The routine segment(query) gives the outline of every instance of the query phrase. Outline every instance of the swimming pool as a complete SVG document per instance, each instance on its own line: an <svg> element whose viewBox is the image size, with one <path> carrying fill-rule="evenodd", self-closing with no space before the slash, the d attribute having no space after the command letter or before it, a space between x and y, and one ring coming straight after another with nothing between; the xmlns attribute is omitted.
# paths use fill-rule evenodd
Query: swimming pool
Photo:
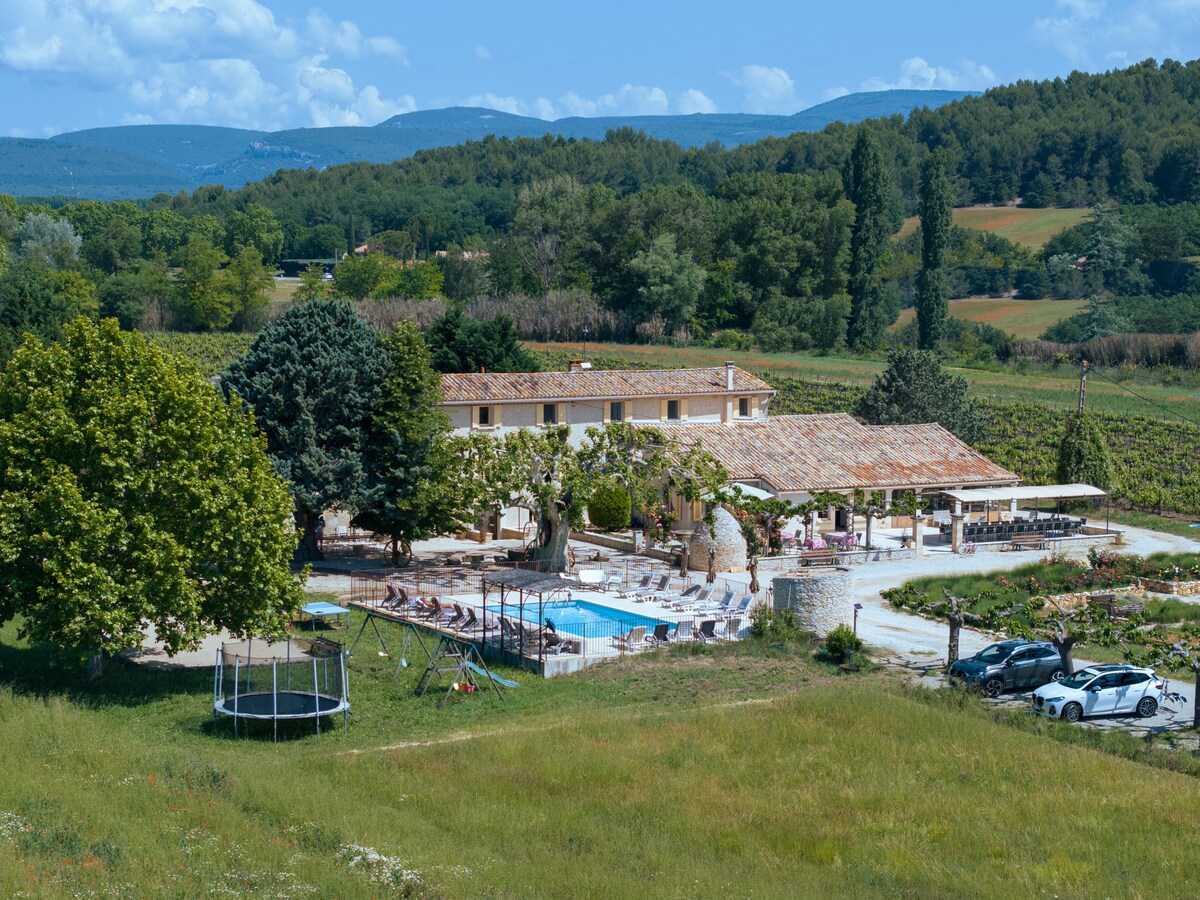
<svg viewBox="0 0 1200 900"><path fill-rule="evenodd" d="M535 602L526 603L523 608L513 604L505 604L503 614L510 618L519 618L528 624L543 625L548 618L556 631L592 636L615 635L626 633L635 626L646 626L649 631L662 620L585 601L573 600L548 603L542 607L539 620L539 605ZM500 605L489 604L486 611L497 615L501 613Z"/></svg>

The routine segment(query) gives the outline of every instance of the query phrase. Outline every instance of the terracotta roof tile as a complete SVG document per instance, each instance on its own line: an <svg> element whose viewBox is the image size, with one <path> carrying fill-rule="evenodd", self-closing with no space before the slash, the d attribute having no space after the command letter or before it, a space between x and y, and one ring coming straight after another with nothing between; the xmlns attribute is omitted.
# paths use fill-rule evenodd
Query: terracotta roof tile
<svg viewBox="0 0 1200 900"><path fill-rule="evenodd" d="M936 424L879 426L863 425L847 414L771 416L763 420L730 424L682 424L674 427L696 438L724 464L734 480L761 479L777 492L899 487L1011 484L1020 481L1018 476L1003 469Z"/></svg>
<svg viewBox="0 0 1200 900"><path fill-rule="evenodd" d="M762 380L739 368L734 368L734 383L732 392L726 389L726 367L700 369L648 370L587 370L566 372L447 374L441 378L443 402L449 404L535 402L565 401L575 399L619 399L639 397L682 397L709 394L774 394L773 390Z"/></svg>

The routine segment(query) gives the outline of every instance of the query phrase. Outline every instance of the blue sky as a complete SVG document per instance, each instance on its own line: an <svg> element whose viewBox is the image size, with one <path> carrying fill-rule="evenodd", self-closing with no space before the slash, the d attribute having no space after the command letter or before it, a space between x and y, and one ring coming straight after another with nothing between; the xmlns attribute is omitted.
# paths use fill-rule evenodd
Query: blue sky
<svg viewBox="0 0 1200 900"><path fill-rule="evenodd" d="M84 128L139 123L191 123L265 129L338 125L372 125L396 113L454 105L485 106L550 119L573 115L686 114L696 112L791 113L843 93L892 87L980 89L1021 79L1109 69L1150 57L1186 60L1200 56L1200 0L1061 0L990 2L805 2L801 0L745 0L739 3L616 1L590 4L521 0L418 3L365 0L341 4L279 0L0 0L0 135L38 137Z"/></svg>

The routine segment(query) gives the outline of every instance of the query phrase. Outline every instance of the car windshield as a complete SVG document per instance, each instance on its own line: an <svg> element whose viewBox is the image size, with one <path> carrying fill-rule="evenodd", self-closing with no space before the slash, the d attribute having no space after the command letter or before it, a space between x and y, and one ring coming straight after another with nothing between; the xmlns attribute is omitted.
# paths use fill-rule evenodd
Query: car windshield
<svg viewBox="0 0 1200 900"><path fill-rule="evenodd" d="M1063 686L1075 689L1081 689L1093 679L1098 674L1092 670L1085 669L1063 678L1060 683Z"/></svg>
<svg viewBox="0 0 1200 900"><path fill-rule="evenodd" d="M1011 653L1013 648L1000 644L995 644L986 648L977 655L976 659L985 663L993 663L1005 660Z"/></svg>

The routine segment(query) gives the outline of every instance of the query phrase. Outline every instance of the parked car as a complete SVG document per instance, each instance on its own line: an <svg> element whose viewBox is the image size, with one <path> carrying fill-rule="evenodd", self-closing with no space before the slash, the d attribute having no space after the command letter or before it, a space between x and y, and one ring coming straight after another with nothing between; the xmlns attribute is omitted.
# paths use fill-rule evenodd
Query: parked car
<svg viewBox="0 0 1200 900"><path fill-rule="evenodd" d="M1049 717L1060 717L1067 722L1078 722L1083 716L1110 715L1134 713L1142 717L1153 716L1163 701L1168 684L1151 669L1122 664L1093 666L1082 669L1054 684L1045 685L1034 692L1032 699L1034 713Z"/></svg>
<svg viewBox="0 0 1200 900"><path fill-rule="evenodd" d="M995 697L1006 690L1035 688L1062 678L1064 670L1059 652L1051 642L1013 639L991 645L972 657L958 660L950 666L949 676L980 688L988 697Z"/></svg>

